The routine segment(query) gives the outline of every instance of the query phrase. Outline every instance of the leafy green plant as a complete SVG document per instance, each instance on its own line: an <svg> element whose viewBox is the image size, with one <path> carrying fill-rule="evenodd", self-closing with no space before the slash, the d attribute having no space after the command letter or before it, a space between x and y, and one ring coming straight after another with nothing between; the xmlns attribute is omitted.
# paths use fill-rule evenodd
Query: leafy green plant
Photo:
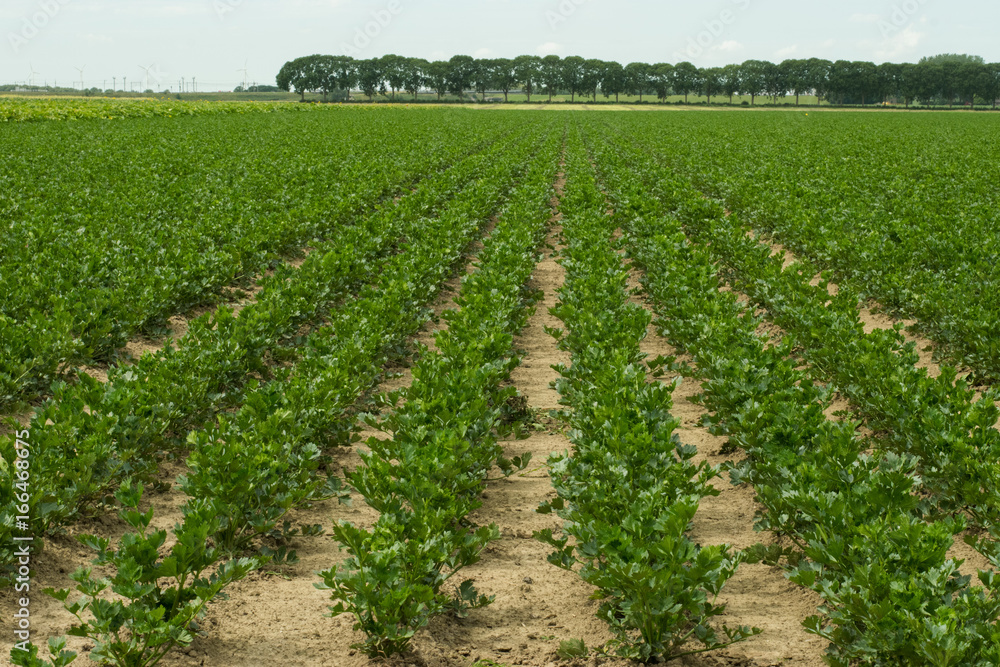
<svg viewBox="0 0 1000 667"><path fill-rule="evenodd" d="M420 349L411 386L378 402L401 406L379 417L364 415L366 423L391 435L389 439L370 438L363 466L347 476L352 486L381 517L368 531L343 522L334 526L333 534L350 555L344 563L322 572L319 588L331 591L331 615L352 614L366 638L355 646L374 658L405 652L413 636L435 616L448 612L461 616L494 600L478 592L470 579L455 586L449 583L464 568L476 562L487 545L500 537L496 526L475 527L467 516L481 505L482 490L495 467L506 477L527 468L531 456L506 458L497 438L511 428L502 422L517 391L503 384L518 361L513 351L514 333L523 327L538 295L525 290L549 212L543 205L551 196L556 147L551 136L542 149L548 157L534 164L524 182L513 194L499 224L480 251L478 270L464 278L455 309L442 315L449 327L436 335L436 352ZM438 275L461 255L447 250L448 244L467 243L477 230L469 225L477 217L456 215L451 225L440 230L442 252L425 268ZM425 284L415 278L409 286Z"/></svg>
<svg viewBox="0 0 1000 667"><path fill-rule="evenodd" d="M580 639L573 639L561 641L556 655L563 660L572 660L578 658L587 658L589 653L584 640Z"/></svg>
<svg viewBox="0 0 1000 667"><path fill-rule="evenodd" d="M188 512L183 523L174 527L175 542L166 557L159 554L167 539L166 530L149 530L154 511L140 512L138 508L143 488L126 484L115 494L122 507L121 517L137 532L126 534L115 549L106 538L86 536L80 540L98 553L94 565L113 568L114 574L109 577L95 577L92 568L82 568L71 575L81 596L71 602L73 591L46 589L46 593L63 603L79 623L71 628L70 635L91 639L95 646L89 657L95 661L120 667L152 667L175 647L191 645L199 619L210 601L221 596L228 585L243 578L262 562L258 559L220 560L220 552L208 546L209 536L218 529L220 519L206 506ZM21 667L33 667L38 664L37 650L29 653L13 650L10 658ZM51 665L65 665L70 660L59 639L49 643L54 655Z"/></svg>
<svg viewBox="0 0 1000 667"><path fill-rule="evenodd" d="M645 370L656 371L672 361L661 358L645 364L639 345L647 331L651 316L629 299L628 272L613 243L604 204L576 138L569 159L564 221L566 282L552 313L564 321L565 330L548 329L561 348L572 352L572 365L556 367L563 377L555 383L567 408L557 413L571 425L574 455L553 455L548 461L558 499L540 505L539 513L557 513L564 521L562 536L545 529L534 536L555 549L548 559L554 565L577 573L597 590L594 596L602 601L597 616L607 623L615 638L603 649L645 663L715 650L752 637L761 631L747 627L715 629L711 621L725 610L715 599L744 558L723 546L699 547L686 534L702 497L718 494L709 484L719 471L705 463L694 465L695 448L682 445L674 431L681 425L670 414L674 384L648 383ZM587 650L581 644L563 645L561 657L578 657Z"/></svg>
<svg viewBox="0 0 1000 667"><path fill-rule="evenodd" d="M714 413L709 421L714 431L748 452L745 461L728 466L733 483L752 482L764 510L757 526L790 536L797 553L787 554L757 550L755 557L786 558L794 580L817 591L825 600L819 615L806 621L807 630L831 641L826 660L835 665L987 665L996 662L997 597L995 571L980 571L980 588L958 572L959 562L946 557L954 535L964 530L965 520L941 519L925 489L934 487L920 472L937 461L908 453L866 452L869 444L856 433L856 423L826 419L829 392L816 386L793 353L826 334L818 324L775 346L757 333L759 318L743 312L743 305L732 292L720 291L718 252L745 231L732 232L726 212L681 180L652 166L638 149L603 149L601 155L602 172L622 215L628 215L627 242L635 264L645 272L643 284L658 314L658 328L676 345L691 354L703 380L702 404ZM746 288L762 292L792 284L790 278L770 269L770 254L750 248L743 252L753 284ZM822 315L797 288L773 299L775 309ZM694 245L682 231L682 220L694 227L713 226L712 246ZM988 538L975 546L995 557L995 542ZM858 340L842 330L843 340ZM647 193L645 180L656 185Z"/></svg>

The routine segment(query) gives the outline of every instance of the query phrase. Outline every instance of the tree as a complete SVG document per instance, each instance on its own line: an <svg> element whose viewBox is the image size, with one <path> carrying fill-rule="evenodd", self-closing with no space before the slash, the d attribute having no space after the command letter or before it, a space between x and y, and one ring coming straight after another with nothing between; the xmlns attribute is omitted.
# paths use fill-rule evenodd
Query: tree
<svg viewBox="0 0 1000 667"><path fill-rule="evenodd" d="M829 93L829 76L832 65L831 61L823 59L814 58L807 61L806 71L807 85L817 97L817 106Z"/></svg>
<svg viewBox="0 0 1000 667"><path fill-rule="evenodd" d="M552 102L553 95L558 93L563 84L563 72L561 59L556 55L549 55L542 59L540 75L545 91L549 96L549 103Z"/></svg>
<svg viewBox="0 0 1000 667"><path fill-rule="evenodd" d="M661 63L653 66L651 72L651 80L653 89L660 101L665 102L671 94L674 77L674 67L668 63Z"/></svg>
<svg viewBox="0 0 1000 667"><path fill-rule="evenodd" d="M597 101L597 90L601 84L601 79L604 78L604 60L593 59L584 61L580 69L580 95L585 94L595 102Z"/></svg>
<svg viewBox="0 0 1000 667"><path fill-rule="evenodd" d="M652 81L652 68L648 63L634 62L627 65L624 69L624 87L623 91L630 95L638 96L641 103L643 95L653 90Z"/></svg>
<svg viewBox="0 0 1000 667"><path fill-rule="evenodd" d="M607 62L605 65L600 84L600 86L606 98L613 94L617 104L619 101L619 95L625 91L625 69L620 63L614 62Z"/></svg>
<svg viewBox="0 0 1000 667"><path fill-rule="evenodd" d="M923 65L926 64L942 64L947 62L956 63L965 63L969 62L977 64L986 64L984 58L980 56L965 54L955 54L945 53L921 58L917 64Z"/></svg>
<svg viewBox="0 0 1000 667"><path fill-rule="evenodd" d="M955 82L954 87L957 94L962 102L968 102L974 110L975 104L975 98L980 86L980 78L982 73L988 70L985 63L968 61L969 62L958 63L955 72Z"/></svg>
<svg viewBox="0 0 1000 667"><path fill-rule="evenodd" d="M299 58L292 61L286 62L279 72L276 79L277 84L280 89L287 92L292 89L301 95L302 102L306 92L318 90L322 84L317 66L318 61L323 56L313 55Z"/></svg>
<svg viewBox="0 0 1000 667"><path fill-rule="evenodd" d="M417 58L407 58L404 64L404 87L406 91L413 95L414 100L417 100L420 88L424 86L426 82L426 72L429 67L429 63L425 60Z"/></svg>
<svg viewBox="0 0 1000 667"><path fill-rule="evenodd" d="M770 63L766 61L756 60L748 60L741 65L740 76L742 84L742 92L751 96L751 106L753 105L757 96L764 94L767 88L767 83L768 71Z"/></svg>
<svg viewBox="0 0 1000 667"><path fill-rule="evenodd" d="M902 97L907 108L916 100L920 93L921 88L920 81L920 69L917 64L906 63L899 66L897 88L898 94Z"/></svg>
<svg viewBox="0 0 1000 667"><path fill-rule="evenodd" d="M566 58L562 62L562 84L571 93L571 102L575 102L576 95L581 93L585 90L583 86L584 82L584 67L585 61L582 57L576 56L571 56Z"/></svg>
<svg viewBox="0 0 1000 667"><path fill-rule="evenodd" d="M349 91L356 85L357 79L357 64L353 57L346 56L334 56L331 63L332 69L332 73L335 89Z"/></svg>
<svg viewBox="0 0 1000 667"><path fill-rule="evenodd" d="M450 59L449 64L448 84L449 92L463 98L466 90L471 89L473 84L473 80L476 70L476 62L471 56L457 55Z"/></svg>
<svg viewBox="0 0 1000 667"><path fill-rule="evenodd" d="M585 92L592 97L592 101L596 102L598 89L602 80L605 69L605 62L597 59L584 60L581 70L581 93Z"/></svg>
<svg viewBox="0 0 1000 667"><path fill-rule="evenodd" d="M883 63L876 66L876 93L877 97L884 105L890 98L894 99L898 98L900 94L900 83L902 66L894 63Z"/></svg>
<svg viewBox="0 0 1000 667"><path fill-rule="evenodd" d="M522 87L527 96L527 100L530 104L532 94L541 87L541 81L540 76L542 65L542 59L536 56L520 56L513 60L516 80Z"/></svg>
<svg viewBox="0 0 1000 667"><path fill-rule="evenodd" d="M857 61L852 63L851 71L852 69L853 97L860 97L862 106L871 101L878 97L878 87L877 68L874 63L866 61Z"/></svg>
<svg viewBox="0 0 1000 667"><path fill-rule="evenodd" d="M837 99L839 104L843 104L846 96L849 94L852 88L853 64L849 61L843 60L839 60L832 63L828 76L828 90L831 97Z"/></svg>
<svg viewBox="0 0 1000 667"><path fill-rule="evenodd" d="M474 60L474 65L472 71L472 84L475 91L481 95L483 101L485 101L485 93L493 86L494 78L494 61L486 59Z"/></svg>
<svg viewBox="0 0 1000 667"><path fill-rule="evenodd" d="M917 98L923 103L927 105L934 105L943 94L943 85L941 80L943 75L943 68L940 63L932 62L923 62L916 65L918 95L917 93Z"/></svg>
<svg viewBox="0 0 1000 667"><path fill-rule="evenodd" d="M687 104L689 94L693 92L697 93L701 86L698 68L690 62L685 61L677 64L674 68L672 86L676 94L683 95Z"/></svg>
<svg viewBox="0 0 1000 667"><path fill-rule="evenodd" d="M322 92L324 102L326 102L330 93L337 89L337 85L334 67L334 56L318 55L314 59L315 82L316 88Z"/></svg>
<svg viewBox="0 0 1000 667"><path fill-rule="evenodd" d="M702 86L702 92L706 97L709 105L711 105L711 99L713 95L719 94L722 90L722 80L723 72L722 68L717 67L715 68L708 68L700 70L699 76Z"/></svg>
<svg viewBox="0 0 1000 667"><path fill-rule="evenodd" d="M428 64L425 69L425 77L427 85L436 92L438 101L440 101L443 95L447 94L449 90L450 80L450 64L446 61L435 61Z"/></svg>
<svg viewBox="0 0 1000 667"><path fill-rule="evenodd" d="M509 101L509 92L518 84L518 70L514 60L503 58L493 60L493 77L494 83L498 89L504 93L504 98L505 102Z"/></svg>
<svg viewBox="0 0 1000 667"><path fill-rule="evenodd" d="M376 93L385 93L385 83L379 61L374 59L358 61L357 71L358 75L358 84L361 91L372 101Z"/></svg>
<svg viewBox="0 0 1000 667"><path fill-rule="evenodd" d="M740 65L731 64L722 68L721 81L720 79L721 88L721 92L729 97L730 104L733 104L733 97L740 92L742 85Z"/></svg>
<svg viewBox="0 0 1000 667"><path fill-rule="evenodd" d="M779 65L764 60L765 66L765 92L772 98L772 102L776 104L779 98L785 97L789 90L788 83Z"/></svg>
<svg viewBox="0 0 1000 667"><path fill-rule="evenodd" d="M378 62L384 78L387 82L392 92L393 99L395 99L397 91L403 89L405 85L406 73L405 58L394 54L390 54L382 57Z"/></svg>
<svg viewBox="0 0 1000 667"><path fill-rule="evenodd" d="M795 95L795 103L798 107L800 100L800 96L807 93L811 89L808 69L809 61L796 59L787 59L780 64L779 67L788 89Z"/></svg>
<svg viewBox="0 0 1000 667"><path fill-rule="evenodd" d="M998 99L1000 99L1000 63L991 63L986 66L981 76L982 80L981 89L981 96L996 109Z"/></svg>

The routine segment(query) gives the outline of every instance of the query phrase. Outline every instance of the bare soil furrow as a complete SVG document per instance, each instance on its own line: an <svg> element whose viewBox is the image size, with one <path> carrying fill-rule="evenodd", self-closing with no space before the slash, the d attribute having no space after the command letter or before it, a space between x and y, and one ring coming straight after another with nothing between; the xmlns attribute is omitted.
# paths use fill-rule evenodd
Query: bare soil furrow
<svg viewBox="0 0 1000 667"><path fill-rule="evenodd" d="M780 568L760 564L743 564L724 587L719 602L727 606L721 621L731 626L748 625L763 629L762 635L719 652L687 658L683 663L695 667L708 667L716 665L792 665L804 667L818 667L824 664L822 658L827 643L805 631L801 621L815 613L822 601L817 594L789 582ZM692 540L702 545L728 544L736 551L759 543L772 544L778 540L771 534L754 531L754 520L759 508L753 488L748 485L732 486L728 474L724 473L711 482L720 495L702 498L691 529ZM693 377L682 377L673 394L674 403L671 413L682 422L678 435L683 443L698 447L697 461L703 460L714 466L744 458L743 452L723 453L727 441L726 437L713 435L702 423L707 411L693 400L701 391L700 383ZM675 357L678 362L692 363L690 356L678 352L652 325L640 347L650 360L660 357ZM642 294L638 273L631 268L630 285L633 291L633 301L651 311L651 307ZM674 382L677 378L668 374L661 381Z"/></svg>

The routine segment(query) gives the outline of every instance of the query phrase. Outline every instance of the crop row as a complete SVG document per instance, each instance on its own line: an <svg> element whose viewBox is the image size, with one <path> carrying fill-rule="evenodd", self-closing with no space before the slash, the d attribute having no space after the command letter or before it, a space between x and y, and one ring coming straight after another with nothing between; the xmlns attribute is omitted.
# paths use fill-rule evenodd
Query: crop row
<svg viewBox="0 0 1000 667"><path fill-rule="evenodd" d="M979 526L1000 531L1000 432L993 428L1000 416L993 391L980 398L964 381L958 379L955 369L945 366L936 379L914 365L918 358L913 343L907 343L897 329L866 332L859 316L857 293L845 287L831 298L826 284L812 285L810 278L817 272L805 262L783 268L783 256L771 254L770 247L755 240L736 214L728 214L721 204L699 196L698 192L662 178L656 166L639 167L651 194L661 199L681 221L692 240L701 243L723 267L722 276L766 311L768 318L794 336L799 351L811 365L813 376L834 385L850 399L867 424L881 434L881 448L916 457L926 490L932 494L935 509L943 513L968 511Z"/></svg>
<svg viewBox="0 0 1000 667"><path fill-rule="evenodd" d="M351 484L380 515L373 527L363 528L341 521L332 531L350 557L322 573L324 588L332 591L332 615L351 613L366 639L356 646L372 656L400 653L431 618L450 610L464 616L468 609L487 605L493 598L479 594L470 579L446 589L446 585L462 568L477 562L483 549L500 535L496 525L476 527L467 516L482 504L479 498L491 471L497 466L505 477L527 467L529 456L506 459L498 440L509 400L517 391L503 384L519 360L513 348L513 337L526 323L536 298L526 287L537 260L537 248L544 237L561 135L552 131L483 246L475 272L465 278L454 309L443 314L449 327L436 335L436 350L422 349L410 386L386 397L388 404L403 403L380 420L371 414L365 420L391 437L371 437L361 455L364 464L347 476Z"/></svg>
<svg viewBox="0 0 1000 667"><path fill-rule="evenodd" d="M160 330L171 315L217 300L229 285L243 284L275 265L277 258L334 236L386 198L471 153L476 153L510 132L512 124L493 123L465 133L457 142L451 128L430 115L406 124L404 131L389 117L347 110L344 114L234 119L200 118L183 121L148 120L115 125L5 127L1 130L3 149L11 154L1 169L0 226L0 409L47 392L52 381L77 365L108 360L136 333Z"/></svg>
<svg viewBox="0 0 1000 667"><path fill-rule="evenodd" d="M696 448L682 444L675 432L681 423L671 415L673 385L648 382L640 346L652 318L646 310L629 300L628 273L613 239L614 228L577 131L568 151L566 192L561 205L566 248L562 251L566 280L553 313L565 323L566 331L551 332L572 356L572 365L556 367L563 377L555 383L567 408L560 413L570 424L574 454L552 454L549 464L558 499L541 505L539 512L558 514L565 522L561 536L548 529L535 536L557 550L548 559L555 565L578 574L597 589L595 595L602 601L597 615L607 623L615 638L604 650L644 662L710 651L745 639L760 631L746 627L716 629L711 620L725 611L716 598L743 558L724 545L701 547L686 534L702 497L719 494L709 483L720 471L706 463L695 464Z"/></svg>
<svg viewBox="0 0 1000 667"><path fill-rule="evenodd" d="M766 117L672 116L668 132L653 131L649 118L630 119L624 130L760 231L770 233L798 255L834 272L837 282L897 313L916 319L915 329L933 339L957 363L971 368L978 383L1000 380L1000 300L1000 239L996 183L1000 176L992 150L996 125L983 118L902 117L866 118L861 132L859 117L799 113Z"/></svg>
<svg viewBox="0 0 1000 667"><path fill-rule="evenodd" d="M338 242L319 246L298 270L286 267L267 280L257 302L244 308L236 318L226 307L196 320L176 348L169 346L155 355L146 355L135 365L112 368L107 385L80 373L78 385L57 385L54 398L38 409L30 427L35 446L32 527L37 535L67 523L118 486L124 478L148 478L154 473L160 452L183 449L187 432L207 422L218 411L242 403L247 383L255 374L266 381L276 372L272 363L287 358L302 341L298 337L301 327L321 321L330 311L360 288L385 277L386 263L398 262L399 254L421 239L423 227L434 212L451 217L469 214L469 206L489 206L495 198L482 201L482 181L508 183L512 168L499 157L516 148L496 144L491 150L470 158L423 183L413 193L367 217L361 224L345 228ZM7 502L1 529L7 534L14 528L13 503ZM5 469L0 494L6 501L12 499L13 479ZM13 462L16 455L12 438L2 442L4 462ZM532 141L531 135L519 138L515 154L522 155ZM11 563L5 551L4 565Z"/></svg>
<svg viewBox="0 0 1000 667"><path fill-rule="evenodd" d="M870 455L851 421L828 421L829 390L813 383L791 354L795 346L790 338L774 347L756 333L760 318L750 313L732 292L722 292L712 251L687 240L675 210L705 210L705 200L688 184L663 170L651 170L670 197L651 195L641 176L650 169L638 151L605 145L601 157L602 171L621 220L627 228L630 253L644 271L643 284L657 311L659 328L676 346L691 353L705 382L702 401L713 414L715 428L748 453L748 460L729 469L734 483L753 482L763 510L757 527L788 535L796 546L785 551L791 579L818 592L824 599L821 615L804 620L807 629L830 641L827 659L834 665L987 665L996 663L1000 583L993 570L978 573L984 587L975 587L946 553L965 526L964 519L929 520L921 499L924 488L915 457L890 453ZM998 555L992 543L976 543L996 568Z"/></svg>
<svg viewBox="0 0 1000 667"><path fill-rule="evenodd" d="M95 641L94 654L118 665L151 665L174 646L190 644L189 626L221 590L270 557L289 558L285 549L263 549L263 557L236 558L265 537L281 543L296 532L278 525L290 509L316 499L340 493L340 481L319 473L326 449L354 431L351 408L381 373L378 368L428 317L423 306L432 299L530 158L540 138L537 129L521 138L517 145L495 153L481 176L436 219L411 219L398 230L410 240L381 267L373 284L331 316L331 323L310 335L301 361L270 384L252 388L241 410L205 430L189 433L189 473L178 481L189 499L182 509L185 519L174 531L185 557L158 558L155 546L164 542L166 531L147 532L152 510L144 515L135 510L140 492L126 480L117 494L127 521L135 530L113 550L107 540L85 538L99 553L98 563L114 566L116 573L109 579L94 578L88 569L72 575L83 598L69 601L70 591L53 592L81 622L72 630ZM11 655L17 664L31 664L33 654L16 651ZM108 587L124 599L107 604L100 597ZM201 574L218 566L218 572L207 580ZM172 582L149 585L166 578Z"/></svg>

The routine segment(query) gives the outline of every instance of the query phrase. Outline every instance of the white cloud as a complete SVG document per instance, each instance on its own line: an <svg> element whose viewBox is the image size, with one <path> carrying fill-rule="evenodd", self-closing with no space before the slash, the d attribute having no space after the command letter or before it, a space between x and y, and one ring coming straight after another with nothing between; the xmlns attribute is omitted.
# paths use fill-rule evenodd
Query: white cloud
<svg viewBox="0 0 1000 667"><path fill-rule="evenodd" d="M735 40L726 40L720 44L711 48L712 51L727 52L733 52L741 50L745 47L743 44Z"/></svg>
<svg viewBox="0 0 1000 667"><path fill-rule="evenodd" d="M492 56L494 52L488 48L481 48L477 50L473 54L475 58L487 58Z"/></svg>
<svg viewBox="0 0 1000 667"><path fill-rule="evenodd" d="M820 45L822 49L823 48L826 49L831 48L837 44L835 43L837 43L835 39L828 39Z"/></svg>
<svg viewBox="0 0 1000 667"><path fill-rule="evenodd" d="M877 23L883 18L876 14L863 14L857 13L850 16L850 21L854 23L859 23L868 24Z"/></svg>
<svg viewBox="0 0 1000 667"><path fill-rule="evenodd" d="M784 59L789 57L798 52L798 45L793 45L778 50L774 52L774 57L777 58Z"/></svg>
<svg viewBox="0 0 1000 667"><path fill-rule="evenodd" d="M876 58L883 60L889 60L912 54L916 51L926 34L918 31L910 24L903 29L885 39L875 51Z"/></svg>
<svg viewBox="0 0 1000 667"><path fill-rule="evenodd" d="M562 45L552 42L547 42L537 47L536 52L537 54L542 56L551 55L557 55L563 49Z"/></svg>

